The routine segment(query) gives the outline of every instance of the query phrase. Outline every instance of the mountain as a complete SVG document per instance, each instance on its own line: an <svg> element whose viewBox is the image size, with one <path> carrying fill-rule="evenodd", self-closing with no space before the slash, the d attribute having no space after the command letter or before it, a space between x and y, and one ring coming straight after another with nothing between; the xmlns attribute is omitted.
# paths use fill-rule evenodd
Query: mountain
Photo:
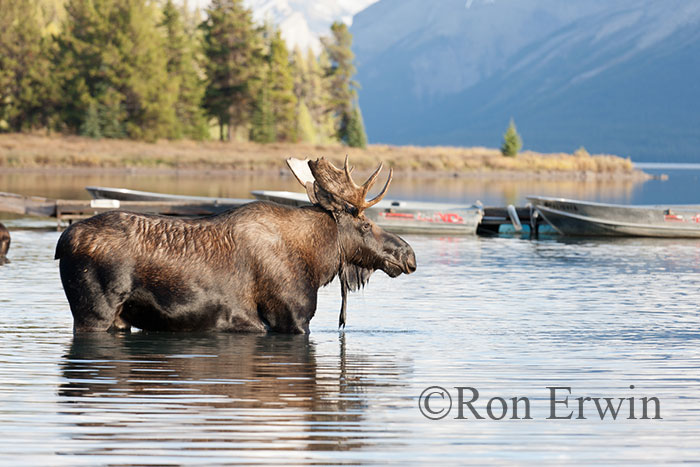
<svg viewBox="0 0 700 467"><path fill-rule="evenodd" d="M283 37L291 49L298 45L304 52L309 46L317 53L321 50L320 37L329 34L330 25L335 21L339 20L351 25L353 16L352 15L378 0L316 0L312 1L304 0L245 0L245 5L252 10L256 21L261 22L268 20L280 27Z"/></svg>
<svg viewBox="0 0 700 467"><path fill-rule="evenodd" d="M354 36L361 106L370 141L383 143L431 145L435 144L499 146L510 117L514 118L526 148L541 151L572 151L583 145L591 152L617 153L637 160L700 161L700 58L700 3L687 0L588 0L580 3L555 0L451 0L430 3L423 0L380 0L355 16L351 30Z"/></svg>

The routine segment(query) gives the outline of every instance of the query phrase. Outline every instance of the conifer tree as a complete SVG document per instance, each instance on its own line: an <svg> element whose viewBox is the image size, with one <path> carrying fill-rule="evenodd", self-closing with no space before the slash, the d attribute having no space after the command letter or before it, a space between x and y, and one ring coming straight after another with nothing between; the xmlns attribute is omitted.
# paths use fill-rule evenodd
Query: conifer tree
<svg viewBox="0 0 700 467"><path fill-rule="evenodd" d="M88 115L91 102L96 100L104 127L101 134L111 137L128 136L132 138L151 140L172 135L175 122L174 102L176 96L168 80L165 55L162 53L164 38L157 26L157 11L155 3L145 0L68 0L66 7L67 16L58 40L57 73L63 87L62 116L68 127L78 131Z"/></svg>
<svg viewBox="0 0 700 467"><path fill-rule="evenodd" d="M206 63L207 86L205 91L204 106L208 114L218 120L221 140L231 140L238 127L248 124L255 99L254 80L260 76L260 39L258 33L253 26L251 12L243 6L242 0L213 0L207 11L207 18L200 26L203 32L203 44ZM227 133L223 134L226 126Z"/></svg>
<svg viewBox="0 0 700 467"><path fill-rule="evenodd" d="M296 45L290 57L290 62L293 80L293 91L297 99L297 103L304 101L308 95L308 69L307 64L301 49Z"/></svg>
<svg viewBox="0 0 700 467"><path fill-rule="evenodd" d="M522 141L519 135L518 135L516 127L512 118L508 127L506 131L501 149L502 154L507 157L516 157L518 153L522 147Z"/></svg>
<svg viewBox="0 0 700 467"><path fill-rule="evenodd" d="M359 109L359 105L355 104L350 114L349 119L346 125L347 130L346 134L346 138L344 141L348 146L352 147L365 148L367 144L367 140L362 117Z"/></svg>
<svg viewBox="0 0 700 467"><path fill-rule="evenodd" d="M330 69L331 65L330 59L326 51L322 50L317 60L311 49L307 51L307 59L309 79L309 87L310 93L307 102L313 120L317 130L319 142L324 143L337 142L336 117L330 107L331 99L331 87L332 83L325 77L326 70Z"/></svg>
<svg viewBox="0 0 700 467"><path fill-rule="evenodd" d="M321 143L310 112L305 102L304 101L300 101L297 107L296 124L296 131L298 140L302 142L313 143Z"/></svg>
<svg viewBox="0 0 700 467"><path fill-rule="evenodd" d="M326 70L326 76L329 81L330 93L330 99L328 105L329 110L334 116L336 123L336 133L338 139L347 143L348 139L348 124L352 121L359 121L353 117L353 112L359 112L354 103L357 98L356 89L360 86L352 78L356 71L353 63L354 55L351 49L352 41L352 35L345 24L341 22L334 22L331 26L331 37L321 39L330 60L330 65Z"/></svg>
<svg viewBox="0 0 700 467"><path fill-rule="evenodd" d="M294 78L291 67L288 50L278 28L272 35L269 48L268 65L268 74L269 98L274 121L276 140L281 141L296 141L296 110L297 98L294 93Z"/></svg>
<svg viewBox="0 0 700 467"><path fill-rule="evenodd" d="M291 68L293 80L293 91L296 98L295 120L296 124L296 133L298 141L313 143L317 142L317 138L314 124L307 103L310 95L309 86L309 73L306 59L297 45L294 50L291 59Z"/></svg>
<svg viewBox="0 0 700 467"><path fill-rule="evenodd" d="M80 128L80 134L83 136L98 139L102 138L102 127L98 105L93 99L89 104L86 116Z"/></svg>
<svg viewBox="0 0 700 467"><path fill-rule="evenodd" d="M266 82L260 89L256 100L251 119L251 124L250 139L255 142L264 143L274 142L276 139L275 120L270 98L270 90Z"/></svg>
<svg viewBox="0 0 700 467"><path fill-rule="evenodd" d="M19 131L48 125L54 88L51 78L50 61L51 43L44 33L46 25L42 23L39 6L36 0L0 0L0 130L4 124L11 131Z"/></svg>
<svg viewBox="0 0 700 467"><path fill-rule="evenodd" d="M169 82L176 95L175 110L176 120L172 130L172 137L185 137L195 139L202 139L206 137L208 132L208 126L201 106L204 93L204 84L200 77L198 64L196 59L198 43L195 34L195 30L188 28L185 17L187 13L186 6L182 7L182 13L175 5L173 0L167 0L164 6L161 24L165 31L166 38L165 43L166 64Z"/></svg>

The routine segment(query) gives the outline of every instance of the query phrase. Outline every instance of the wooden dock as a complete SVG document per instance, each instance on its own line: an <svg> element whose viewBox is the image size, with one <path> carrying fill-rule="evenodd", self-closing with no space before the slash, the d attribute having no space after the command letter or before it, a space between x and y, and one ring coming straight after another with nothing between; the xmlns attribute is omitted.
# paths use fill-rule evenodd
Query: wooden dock
<svg viewBox="0 0 700 467"><path fill-rule="evenodd" d="M484 215L478 227L477 232L478 235L497 235L503 232L503 227L507 228L508 233L518 233L522 232L536 237L540 232L542 225L549 231L549 227L545 220L529 205L522 207L516 207L512 206L504 207L483 207ZM516 223L520 223L521 231L514 227Z"/></svg>
<svg viewBox="0 0 700 467"><path fill-rule="evenodd" d="M0 192L0 212L29 216L56 218L60 222L72 223L77 220L84 219L109 210L120 209L134 212L193 217L215 214L238 206L241 204L225 204L201 202L175 201L129 201L107 200L65 200L31 196L27 196L10 193Z"/></svg>

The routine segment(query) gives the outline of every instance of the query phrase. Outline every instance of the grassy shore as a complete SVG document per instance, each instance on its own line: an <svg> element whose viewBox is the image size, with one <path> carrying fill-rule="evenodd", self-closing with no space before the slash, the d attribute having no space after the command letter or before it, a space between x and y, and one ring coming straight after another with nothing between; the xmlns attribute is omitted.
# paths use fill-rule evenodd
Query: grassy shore
<svg viewBox="0 0 700 467"><path fill-rule="evenodd" d="M341 146L275 143L269 144L178 141L164 141L149 143L126 140L92 139L73 136L51 136L16 134L0 134L0 169L149 169L172 170L237 170L258 171L283 169L285 157L326 157L340 165L345 155L349 154L351 163L361 170L373 168L380 161L400 172L419 175L446 174L457 176L483 175L568 177L639 178L646 176L635 168L629 159L610 155L589 155L584 149L572 154L544 154L526 151L513 158L503 157L499 150L480 147L467 148L455 147L430 147L371 145L365 150Z"/></svg>

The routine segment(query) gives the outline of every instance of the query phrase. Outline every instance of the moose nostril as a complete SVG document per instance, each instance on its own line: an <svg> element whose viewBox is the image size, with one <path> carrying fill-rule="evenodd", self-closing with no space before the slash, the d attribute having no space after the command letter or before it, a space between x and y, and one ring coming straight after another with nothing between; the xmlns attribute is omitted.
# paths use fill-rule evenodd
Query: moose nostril
<svg viewBox="0 0 700 467"><path fill-rule="evenodd" d="M408 272L411 273L415 271L416 269L416 260L414 255L410 255L407 259L405 263L407 267Z"/></svg>

